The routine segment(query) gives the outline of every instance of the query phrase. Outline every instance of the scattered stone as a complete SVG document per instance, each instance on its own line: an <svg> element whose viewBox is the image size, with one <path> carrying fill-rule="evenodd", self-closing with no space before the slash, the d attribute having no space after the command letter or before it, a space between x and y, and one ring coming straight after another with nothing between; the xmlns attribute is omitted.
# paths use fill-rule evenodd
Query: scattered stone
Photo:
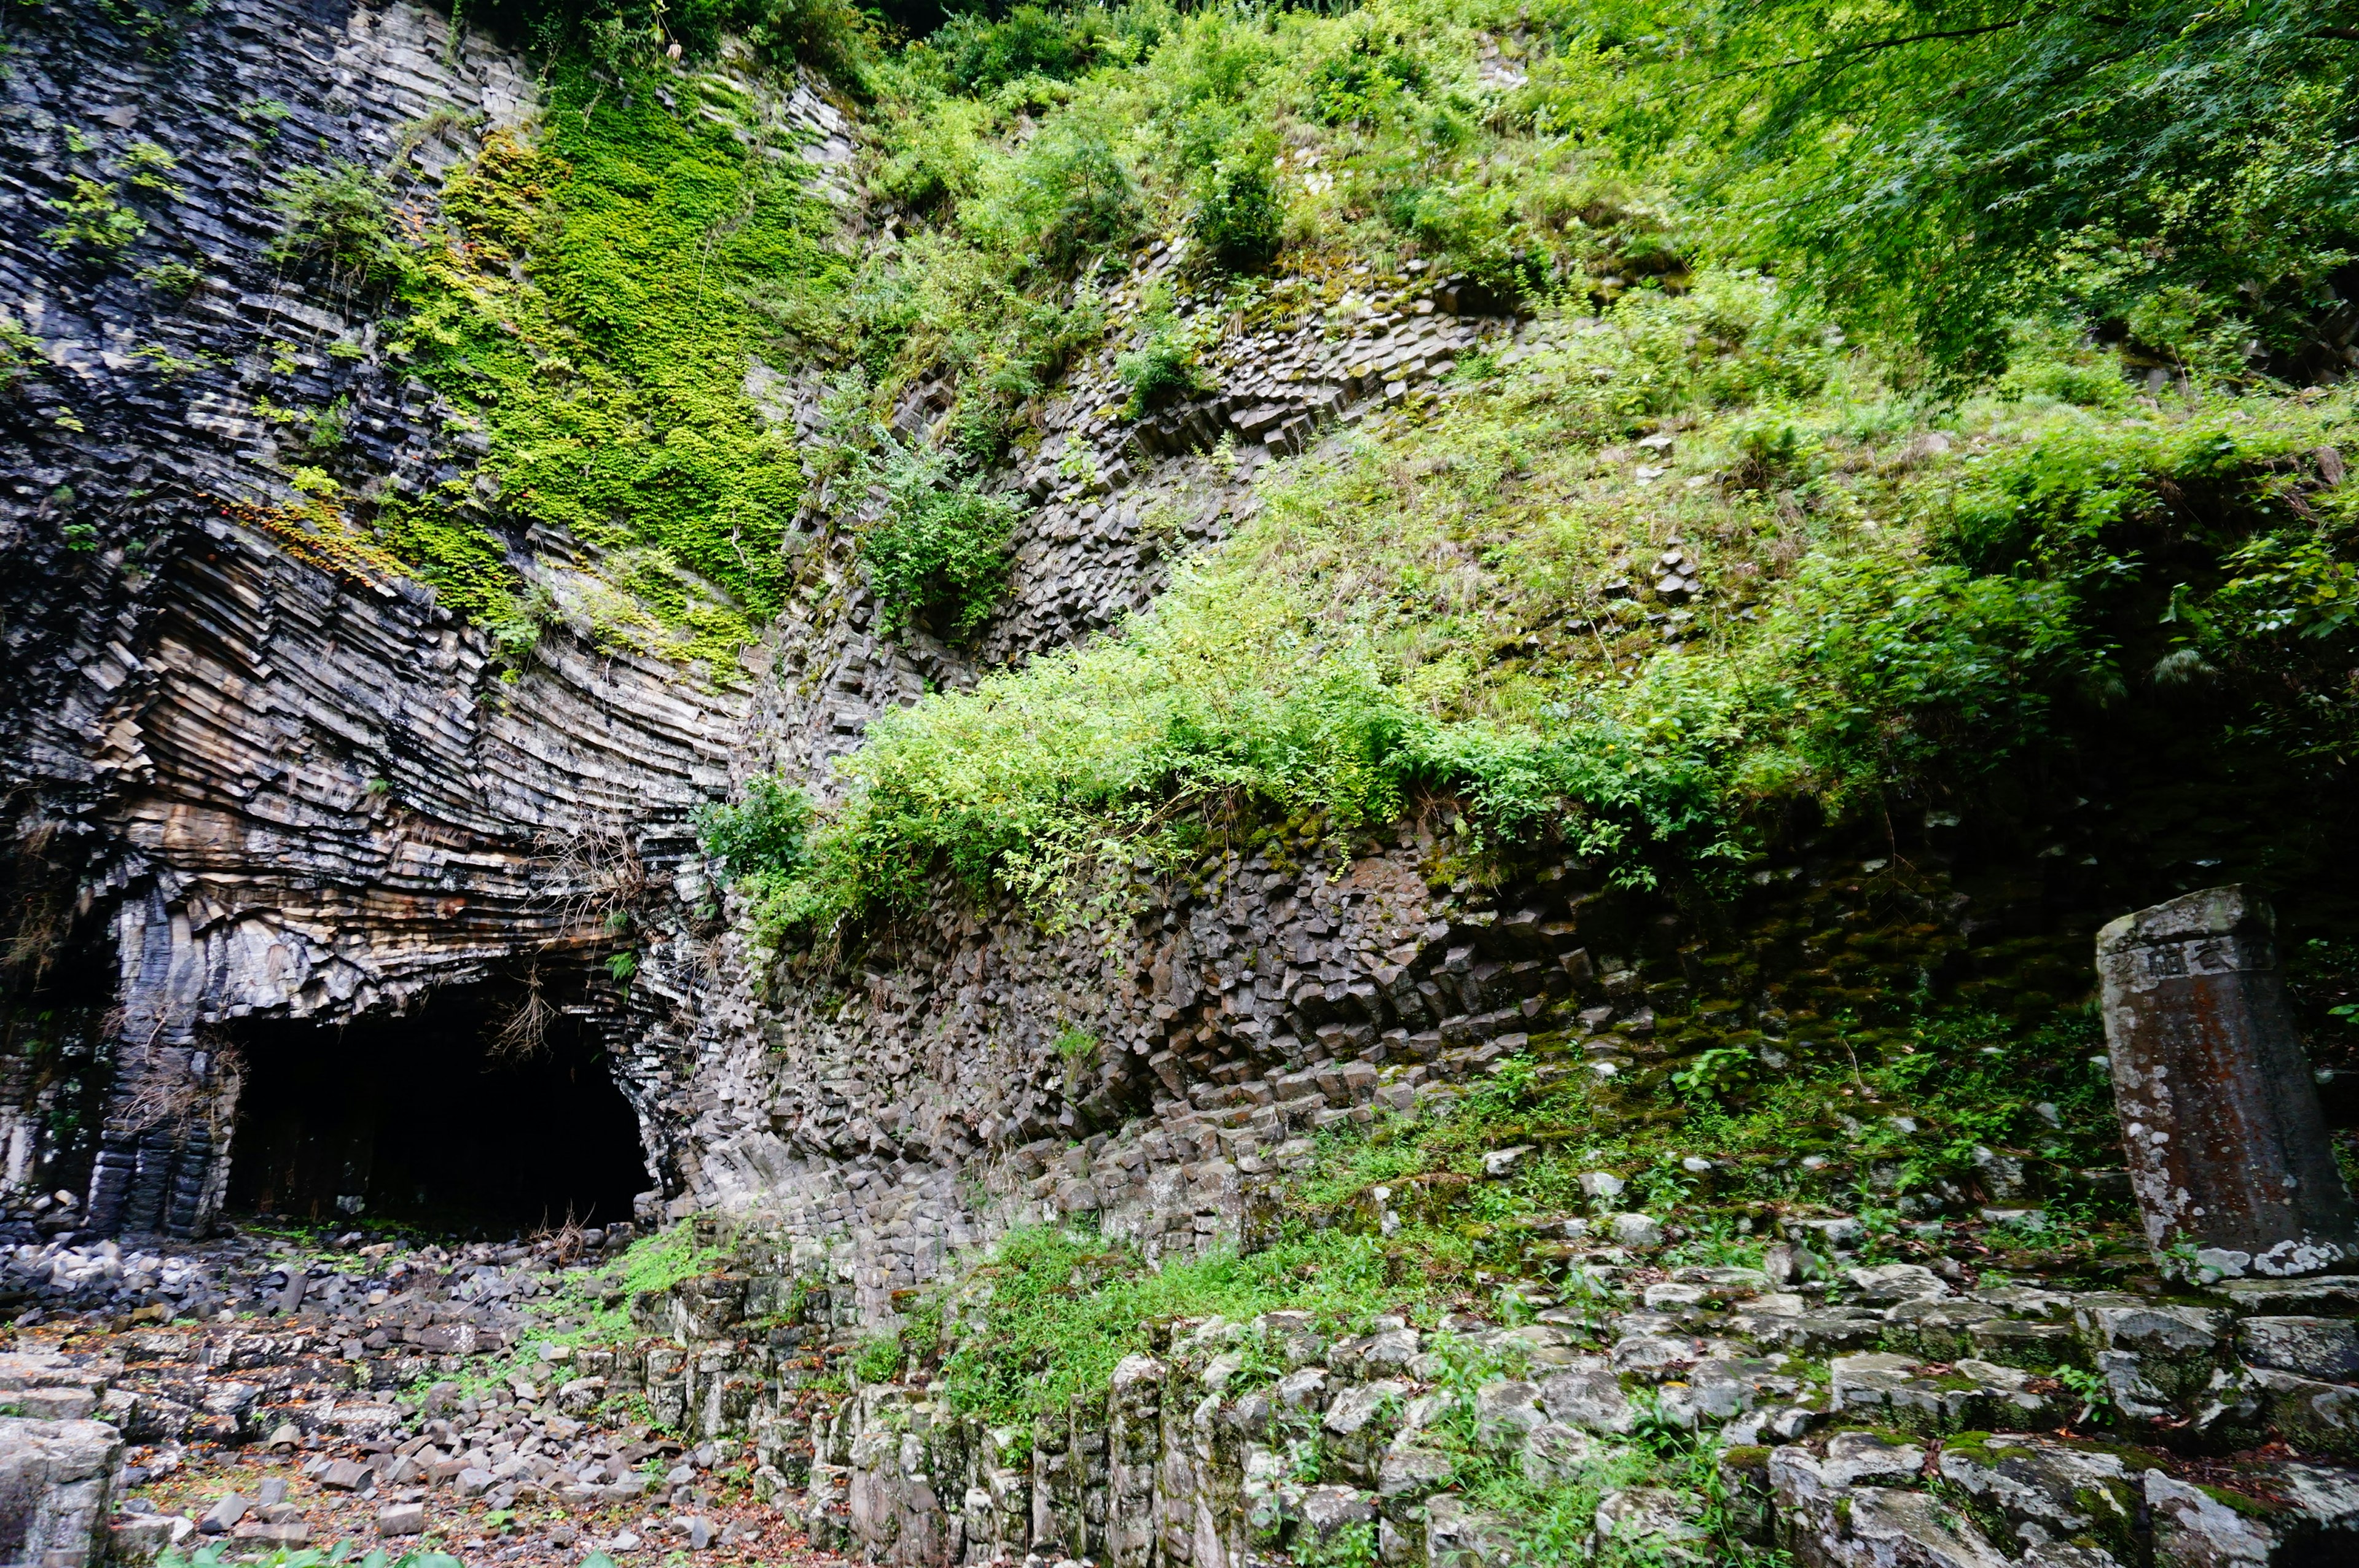
<svg viewBox="0 0 2359 1568"><path fill-rule="evenodd" d="M426 1508L424 1502L397 1502L386 1506L377 1512L376 1528L379 1534L387 1537L419 1535L424 1532L426 1526Z"/></svg>
<svg viewBox="0 0 2359 1568"><path fill-rule="evenodd" d="M330 1463L322 1469L317 1478L321 1486L328 1489L342 1491L359 1491L374 1483L375 1472L373 1466L350 1460L339 1459Z"/></svg>

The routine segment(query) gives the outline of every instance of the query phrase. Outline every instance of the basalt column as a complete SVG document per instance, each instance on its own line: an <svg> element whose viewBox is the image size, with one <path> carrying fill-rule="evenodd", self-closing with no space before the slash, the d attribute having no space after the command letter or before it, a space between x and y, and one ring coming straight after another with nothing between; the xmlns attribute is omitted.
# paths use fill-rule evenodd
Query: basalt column
<svg viewBox="0 0 2359 1568"><path fill-rule="evenodd" d="M2158 1250L2191 1241L2202 1264L2226 1273L2296 1274L2321 1271L2359 1255L2352 1202L2332 1156L2310 1065L2294 1029L2277 965L2271 913L2239 886L2193 892L2116 920L2099 932L2097 952L2112 1067L2128 1163L2151 1243Z"/></svg>

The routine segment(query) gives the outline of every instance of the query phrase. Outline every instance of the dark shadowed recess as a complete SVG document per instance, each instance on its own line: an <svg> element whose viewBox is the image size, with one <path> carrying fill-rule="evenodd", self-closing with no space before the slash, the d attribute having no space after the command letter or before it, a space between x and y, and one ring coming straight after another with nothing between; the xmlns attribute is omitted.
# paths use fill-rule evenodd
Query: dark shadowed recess
<svg viewBox="0 0 2359 1568"><path fill-rule="evenodd" d="M406 1016L365 1019L340 1026L276 1020L234 1026L246 1065L231 1166L228 1208L234 1214L305 1221L395 1221L466 1234L507 1235L560 1226L570 1216L586 1225L629 1219L633 1197L648 1184L636 1117L615 1086L594 1034L577 1018L555 1016L536 1050L522 1055L498 1049L498 1033L516 1006L517 995L475 988L439 997Z"/></svg>

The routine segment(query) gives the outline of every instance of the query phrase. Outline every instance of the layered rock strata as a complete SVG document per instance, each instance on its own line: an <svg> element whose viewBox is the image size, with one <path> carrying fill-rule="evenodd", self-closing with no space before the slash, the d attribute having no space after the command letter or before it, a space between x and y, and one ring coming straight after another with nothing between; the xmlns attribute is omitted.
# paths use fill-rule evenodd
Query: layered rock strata
<svg viewBox="0 0 2359 1568"><path fill-rule="evenodd" d="M293 162L408 168L429 178L461 156L463 135L527 123L535 99L527 65L413 6L313 9L256 1L171 17L159 35L31 21L16 31L0 188L21 218L0 235L0 304L39 342L41 356L5 406L8 689L0 730L27 907L55 912L73 964L114 968L92 1075L104 1080L96 1149L48 1146L10 1165L17 1180L59 1153L90 1162L89 1217L100 1229L198 1229L221 1203L238 1076L221 1026L246 1015L342 1019L541 965L623 1041L635 1033L617 989L580 998L607 908L636 897L689 849L688 807L723 788L744 689L552 633L522 670L495 669L483 636L371 557L337 550L278 503L303 449L256 410L261 362L308 402L348 407L342 460L371 483L407 492L463 478L472 459L446 408L377 353L378 298L334 293L275 260L277 180ZM125 254L103 262L42 234L71 172L56 155L61 117L113 168L134 144L161 147L173 160L169 191L124 189L146 230ZM665 1065L658 1056L624 1073L661 1162ZM154 271L166 261L190 267L184 299ZM526 538L519 552L562 554L562 541Z"/></svg>

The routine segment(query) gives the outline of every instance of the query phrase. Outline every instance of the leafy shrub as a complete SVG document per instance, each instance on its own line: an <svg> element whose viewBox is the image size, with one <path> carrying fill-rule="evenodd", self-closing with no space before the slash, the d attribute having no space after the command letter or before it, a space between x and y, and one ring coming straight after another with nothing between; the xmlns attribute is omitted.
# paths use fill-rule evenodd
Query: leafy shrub
<svg viewBox="0 0 2359 1568"><path fill-rule="evenodd" d="M1137 419L1157 409L1196 395L1202 389L1196 369L1196 351L1186 331L1167 316L1153 323L1141 345L1116 357L1116 376L1131 392L1125 412L1128 418Z"/></svg>
<svg viewBox="0 0 2359 1568"><path fill-rule="evenodd" d="M993 21L978 12L954 16L931 37L930 45L941 62L945 77L955 91L973 96L988 95L1005 85L1033 75L1062 81L1085 71L1097 57L1106 36L1103 25L1093 11L1054 12L1026 4L1016 7L1002 20Z"/></svg>
<svg viewBox="0 0 2359 1568"><path fill-rule="evenodd" d="M1740 488L1765 489L1789 471L1800 458L1808 442L1804 433L1792 417L1777 414L1763 414L1739 420L1730 430L1730 442L1737 456L1731 478Z"/></svg>
<svg viewBox="0 0 2359 1568"><path fill-rule="evenodd" d="M2131 391L2114 362L2089 363L2033 357L2012 364L1997 384L2003 392L2020 397L2038 395L2088 408L2114 409L2127 404Z"/></svg>
<svg viewBox="0 0 2359 1568"><path fill-rule="evenodd" d="M868 13L845 0L713 0L713 9L730 16L758 57L773 64L803 63L831 78L846 90L864 94L875 49L873 23Z"/></svg>
<svg viewBox="0 0 2359 1568"><path fill-rule="evenodd" d="M133 187L172 200L179 200L182 195L181 188L170 178L179 168L178 157L154 141L141 140L133 143L126 150L123 162L128 183Z"/></svg>
<svg viewBox="0 0 2359 1568"><path fill-rule="evenodd" d="M1974 464L1953 499L1942 546L1953 557L1985 570L2041 569L2084 577L2119 572L2123 564L2114 551L2097 547L2155 506L2157 484L2212 486L2229 483L2262 464L2284 460L2291 442L2287 433L2229 414L2191 420L2168 428L2074 426L2056 429Z"/></svg>
<svg viewBox="0 0 2359 1568"><path fill-rule="evenodd" d="M689 59L709 59L726 34L736 33L767 63L786 65L799 61L829 74L846 90L862 91L875 53L870 18L845 0L479 0L466 8L467 21L527 39L549 55L584 53L611 73L635 68L677 46Z"/></svg>
<svg viewBox="0 0 2359 1568"><path fill-rule="evenodd" d="M327 168L301 168L291 172L288 189L273 198L285 223L269 254L280 263L309 261L324 265L332 276L350 287L390 278L397 255L391 188L384 176L355 163L341 160Z"/></svg>
<svg viewBox="0 0 2359 1568"><path fill-rule="evenodd" d="M1395 231L1456 270L1478 280L1503 300L1516 300L1545 287L1548 272L1544 250L1519 213L1519 192L1475 169L1454 177L1411 166L1387 170L1376 182L1375 205Z"/></svg>
<svg viewBox="0 0 2359 1568"><path fill-rule="evenodd" d="M1072 127L1063 135L1041 137L1016 171L1016 203L1022 218L1025 239L1044 267L1058 275L1069 275L1084 256L1127 244L1137 233L1141 212L1138 192L1125 167L1104 138L1085 127Z"/></svg>
<svg viewBox="0 0 2359 1568"><path fill-rule="evenodd" d="M2267 0L2221 12L2162 5L2129 13L2079 0L1960 31L1958 11L1939 0L1918 0L1868 13L1712 0L1691 37L1712 41L1654 82L1657 94L1685 91L1685 111L1633 115L1686 157L1714 144L1725 150L1698 162L1703 194L1755 203L1756 239L1854 317L1881 324L1952 379L2003 367L2012 310L2061 307L2113 322L2143 313L2156 342L2183 360L2256 349L2289 368L2323 363L2341 330L2330 278L2359 244L2359 216L2340 156L2359 121L2349 49L2302 0ZM1768 59L1793 60L1799 69L1759 72ZM2231 318L2251 324L2240 341Z"/></svg>
<svg viewBox="0 0 2359 1568"><path fill-rule="evenodd" d="M1016 504L1005 495L984 493L974 478L948 481L940 456L896 452L891 457L884 514L862 532L858 546L879 605L878 633L886 637L927 620L947 637L962 637L979 627L997 605L1008 573L1007 545L1019 514Z"/></svg>
<svg viewBox="0 0 2359 1568"><path fill-rule="evenodd" d="M741 799L734 805L712 803L698 807L692 818L702 853L720 863L726 876L735 880L765 874L793 876L807 865L806 840L812 819L812 806L803 791L773 775L756 775L746 781Z"/></svg>
<svg viewBox="0 0 2359 1568"><path fill-rule="evenodd" d="M1249 155L1217 161L1204 175L1189 229L1201 255L1214 265L1232 272L1256 272L1268 265L1277 254L1281 238L1281 219L1267 157Z"/></svg>
<svg viewBox="0 0 2359 1568"><path fill-rule="evenodd" d="M0 308L0 391L9 390L38 367L47 364L40 340L31 332L10 312Z"/></svg>
<svg viewBox="0 0 2359 1568"><path fill-rule="evenodd" d="M2077 622L2075 596L2063 584L2006 576L1975 576L1957 567L1910 567L1865 557L1810 564L1771 629L1781 690L1768 704L1787 703L1799 714L1794 743L1833 796L1918 785L1930 771L1956 778L1986 770L2045 736L2057 698L2105 667L2103 651Z"/></svg>
<svg viewBox="0 0 2359 1568"><path fill-rule="evenodd" d="M852 1362L851 1370L859 1382L873 1384L887 1382L897 1379L903 1368L906 1354L898 1335L879 1335L864 1339L859 1345Z"/></svg>
<svg viewBox="0 0 2359 1568"><path fill-rule="evenodd" d="M136 276L162 297L176 301L185 300L203 282L203 275L191 265L179 262L163 262L140 269Z"/></svg>
<svg viewBox="0 0 2359 1568"><path fill-rule="evenodd" d="M42 232L42 238L55 250L79 250L94 262L111 262L147 232L147 221L119 200L114 186L79 175L68 177L70 193L63 200L50 200L46 204L60 214L60 222Z"/></svg>
<svg viewBox="0 0 2359 1568"><path fill-rule="evenodd" d="M1424 91L1428 74L1421 59L1387 40L1381 40L1363 33L1345 52L1324 61L1312 75L1312 114L1325 124L1337 125L1369 119L1396 104L1402 96Z"/></svg>

